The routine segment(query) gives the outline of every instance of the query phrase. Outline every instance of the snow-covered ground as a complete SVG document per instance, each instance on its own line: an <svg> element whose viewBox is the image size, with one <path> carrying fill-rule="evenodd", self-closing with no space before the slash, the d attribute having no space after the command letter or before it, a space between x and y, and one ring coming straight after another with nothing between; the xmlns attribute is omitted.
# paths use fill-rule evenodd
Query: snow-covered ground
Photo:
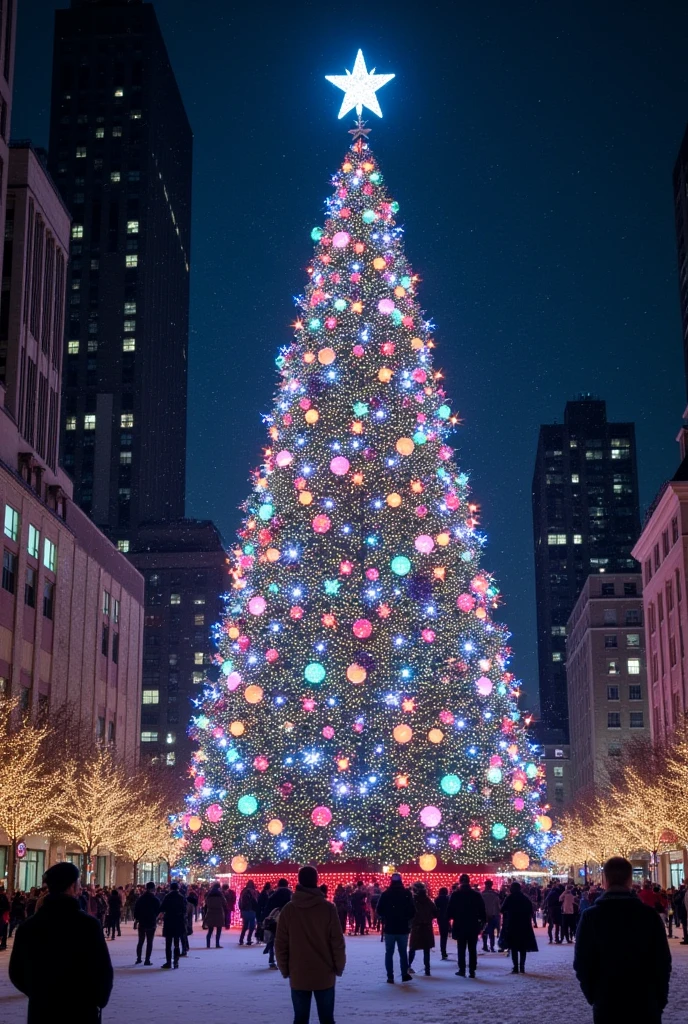
<svg viewBox="0 0 688 1024"><path fill-rule="evenodd" d="M593 1017L581 995L571 968L573 946L549 946L543 929L537 929L540 953L529 954L525 976L510 975L511 961L498 953L479 956L477 980L455 978L455 943L450 942L451 961L442 963L436 947L431 956L432 977L416 974L412 983L386 985L382 944L375 936L347 938L347 968L337 986L335 1018L341 1024L376 1020L389 1013L384 1019L416 1024L444 1024L461 1019L471 1024L509 1020L521 1024L542 1024L543 1019L565 1019L587 1024ZM288 985L277 971L269 971L262 946L238 947L238 931L222 934L223 949L206 950L204 934L196 924L189 957L180 961L179 971L160 971L159 966L164 959L162 939L157 936L152 957L156 967L133 966L135 938L130 924L123 927L123 937L108 944L115 968L115 983L111 1000L103 1015L103 1024L172 1024L177 1021L213 1021L222 1024L241 1024L248 1021L290 1022L291 1008ZM674 939L671 948L674 962L667 1021L688 1021L688 948ZM14 990L7 979L8 953L0 953L0 1021L4 1024L22 1024L26 1019L26 999ZM310 1020L318 1021L314 1005ZM78 963L75 963L75 983L78 983ZM631 985L633 966L625 983ZM55 1022L63 1020L56 1007Z"/></svg>

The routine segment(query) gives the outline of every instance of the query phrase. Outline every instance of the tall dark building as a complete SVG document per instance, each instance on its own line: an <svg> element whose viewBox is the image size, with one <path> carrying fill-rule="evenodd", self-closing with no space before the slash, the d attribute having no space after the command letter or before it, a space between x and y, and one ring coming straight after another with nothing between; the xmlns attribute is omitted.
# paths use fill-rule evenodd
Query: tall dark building
<svg viewBox="0 0 688 1024"><path fill-rule="evenodd" d="M566 404L563 424L541 426L532 491L535 556L540 698L542 726L547 730L561 730L568 736L568 717L566 679L566 624L587 577L596 573L635 573L639 569L630 552L640 532L639 504L634 424L607 422L605 402L585 395Z"/></svg>
<svg viewBox="0 0 688 1024"><path fill-rule="evenodd" d="M686 377L686 387L688 393L688 128L687 126L678 154L673 173L673 181L679 281L679 289L683 334L683 346Z"/></svg>
<svg viewBox="0 0 688 1024"><path fill-rule="evenodd" d="M64 466L74 480L75 502L126 552L140 522L178 519L184 515L185 482L192 134L152 4L137 0L72 0L70 9L56 11L49 167L72 216L62 420Z"/></svg>

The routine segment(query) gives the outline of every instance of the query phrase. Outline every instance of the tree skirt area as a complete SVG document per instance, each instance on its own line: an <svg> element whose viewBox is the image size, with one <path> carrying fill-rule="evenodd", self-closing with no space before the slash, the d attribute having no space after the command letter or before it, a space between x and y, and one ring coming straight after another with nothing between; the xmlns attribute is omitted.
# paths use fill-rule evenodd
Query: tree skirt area
<svg viewBox="0 0 688 1024"><path fill-rule="evenodd" d="M415 968L421 971L408 983L385 984L384 947L376 936L347 938L347 968L337 984L335 1019L342 1024L378 1020L381 1014L392 1014L397 1020L416 1024L444 1024L448 1019L483 1023L507 1018L522 1024L541 1024L548 1006L583 1024L592 1020L592 1015L580 992L572 970L573 946L549 946L546 935L540 927L537 931L540 953L528 955L526 975L511 975L511 960L500 954L480 954L476 980L454 977L456 944L449 940L450 961L441 962L437 946L431 953L431 978L422 974L422 954L416 954ZM164 948L161 936L156 936L153 954L154 967L134 966L136 938L129 923L120 938L108 944L115 969L115 984L110 1002L103 1014L103 1023L166 1024L173 1020L245 1021L257 1019L291 1021L290 989L278 971L269 971L263 946L238 947L238 930L222 934L222 949L205 949L205 935L196 924L188 959L182 959L178 971L160 971ZM666 1021L688 1021L688 949L673 938L670 942L673 959L673 972ZM7 979L8 954L0 954L0 1021L4 1024L25 1024L27 1001L14 990ZM78 967L75 962L74 984L78 984ZM318 1021L313 1004L310 1021Z"/></svg>

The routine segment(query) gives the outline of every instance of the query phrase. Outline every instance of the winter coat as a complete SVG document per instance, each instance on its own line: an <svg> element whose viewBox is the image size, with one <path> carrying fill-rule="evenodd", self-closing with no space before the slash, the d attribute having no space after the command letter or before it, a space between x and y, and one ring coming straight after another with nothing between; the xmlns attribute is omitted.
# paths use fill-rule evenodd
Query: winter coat
<svg viewBox="0 0 688 1024"><path fill-rule="evenodd" d="M232 888L225 890L223 894L227 903L230 916L233 911L236 905L236 893Z"/></svg>
<svg viewBox="0 0 688 1024"><path fill-rule="evenodd" d="M134 908L134 918L140 927L146 929L150 929L155 927L160 910L160 901L152 891L146 891L137 899Z"/></svg>
<svg viewBox="0 0 688 1024"><path fill-rule="evenodd" d="M435 904L437 912L437 917L438 925L448 925L447 913L449 902L449 895L438 895L435 900Z"/></svg>
<svg viewBox="0 0 688 1024"><path fill-rule="evenodd" d="M225 916L227 909L227 903L220 889L211 889L206 896L204 923L208 929L213 928L221 928L225 927Z"/></svg>
<svg viewBox="0 0 688 1024"><path fill-rule="evenodd" d="M568 915L575 914L576 908L576 894L572 891L566 891L559 896L563 914Z"/></svg>
<svg viewBox="0 0 688 1024"><path fill-rule="evenodd" d="M493 890L486 889L481 893L483 901L486 915L488 920L494 917L499 917L501 910L501 906L498 893Z"/></svg>
<svg viewBox="0 0 688 1024"><path fill-rule="evenodd" d="M262 892L262 890L257 899L257 919L260 923L266 915L267 907L272 891Z"/></svg>
<svg viewBox="0 0 688 1024"><path fill-rule="evenodd" d="M28 1024L52 1024L59 1019L75 1024L95 1024L99 1019L99 1009L107 1005L113 982L113 971L102 928L97 920L81 911L75 897L63 895L48 895L40 911L18 926L9 964L9 976L12 984L29 998Z"/></svg>
<svg viewBox="0 0 688 1024"><path fill-rule="evenodd" d="M452 922L452 938L458 938L462 936L478 936L486 922L486 914L485 905L481 894L466 884L462 884L451 894L448 909L448 917Z"/></svg>
<svg viewBox="0 0 688 1024"><path fill-rule="evenodd" d="M426 893L413 894L414 916L411 923L409 950L428 950L435 947L433 921L437 916L437 909L435 904Z"/></svg>
<svg viewBox="0 0 688 1024"><path fill-rule="evenodd" d="M659 1024L668 997L671 957L665 928L657 913L645 905L628 890L607 891L581 916L577 931L573 966L586 1000L593 1006L596 1024L621 1020L641 1021L645 1024Z"/></svg>
<svg viewBox="0 0 688 1024"><path fill-rule="evenodd" d="M177 890L172 890L165 895L160 907L160 912L164 915L163 928L163 937L180 937L186 934L186 898Z"/></svg>
<svg viewBox="0 0 688 1024"><path fill-rule="evenodd" d="M242 891L239 900L239 910L242 912L257 912L257 895L255 889L246 886Z"/></svg>
<svg viewBox="0 0 688 1024"><path fill-rule="evenodd" d="M346 962L345 943L337 911L320 890L297 885L292 898L282 909L278 919L274 950L278 966L282 976L289 979L291 988L297 990L318 991L334 987L336 977L342 975Z"/></svg>
<svg viewBox="0 0 688 1024"><path fill-rule="evenodd" d="M401 935L408 934L410 930L410 924L415 912L411 891L404 887L401 881L392 881L390 885L381 895L377 909L377 914L383 922L385 934Z"/></svg>
<svg viewBox="0 0 688 1024"><path fill-rule="evenodd" d="M117 921L121 917L122 907L122 902L119 892L114 888L110 893L108 899L108 913L111 921Z"/></svg>
<svg viewBox="0 0 688 1024"><path fill-rule="evenodd" d="M353 892L351 896L351 908L354 915L364 913L368 895L364 887L357 887Z"/></svg>
<svg viewBox="0 0 688 1024"><path fill-rule="evenodd" d="M270 895L266 910L266 916L270 914L276 909L281 910L292 898L292 891L286 886L278 886Z"/></svg>
<svg viewBox="0 0 688 1024"><path fill-rule="evenodd" d="M555 886L549 892L544 902L544 906L548 922L554 924L561 924L562 918L562 913L560 899L561 894L564 890L559 886Z"/></svg>
<svg viewBox="0 0 688 1024"><path fill-rule="evenodd" d="M500 942L503 948L524 952L538 952L538 947L532 924L532 903L529 897L522 892L509 894L502 905L503 925L500 937Z"/></svg>

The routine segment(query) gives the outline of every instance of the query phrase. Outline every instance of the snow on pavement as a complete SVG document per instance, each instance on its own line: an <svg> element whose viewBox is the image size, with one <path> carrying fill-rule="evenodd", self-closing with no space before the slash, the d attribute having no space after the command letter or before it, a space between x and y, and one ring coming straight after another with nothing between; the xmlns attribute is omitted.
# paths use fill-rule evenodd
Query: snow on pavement
<svg viewBox="0 0 688 1024"><path fill-rule="evenodd" d="M440 1024L459 1019L471 1024L485 1024L506 1019L522 1024L542 1024L543 1014L550 1007L581 1024L592 1022L592 1013L583 999L571 968L573 946L551 946L541 928L536 931L541 952L527 956L526 975L511 975L511 959L499 954L479 955L477 980L456 978L455 943L449 942L450 961L441 963L437 946L431 955L431 978L422 975L422 954L416 954L414 966L421 971L410 983L389 985L385 982L383 945L376 936L347 938L347 968L337 984L335 1019L341 1024L376 1020L383 1012L406 1024ZM262 946L238 947L238 930L222 933L222 949L205 949L205 935L196 924L189 955L175 972L159 970L164 958L164 942L158 933L153 952L154 967L135 966L135 937L131 925L123 925L123 936L108 944L115 969L115 983L110 1002L103 1014L103 1024L170 1024L174 1021L208 1020L226 1024L256 1020L287 1022L291 1020L290 990L278 971L269 971ZM671 939L673 971L666 1021L688 1021L688 948ZM25 1024L27 1000L12 988L7 977L8 953L0 953L0 1021L4 1024ZM78 959L73 967L75 984L80 980ZM632 964L625 984L632 984ZM314 1004L310 1021L318 1021Z"/></svg>

